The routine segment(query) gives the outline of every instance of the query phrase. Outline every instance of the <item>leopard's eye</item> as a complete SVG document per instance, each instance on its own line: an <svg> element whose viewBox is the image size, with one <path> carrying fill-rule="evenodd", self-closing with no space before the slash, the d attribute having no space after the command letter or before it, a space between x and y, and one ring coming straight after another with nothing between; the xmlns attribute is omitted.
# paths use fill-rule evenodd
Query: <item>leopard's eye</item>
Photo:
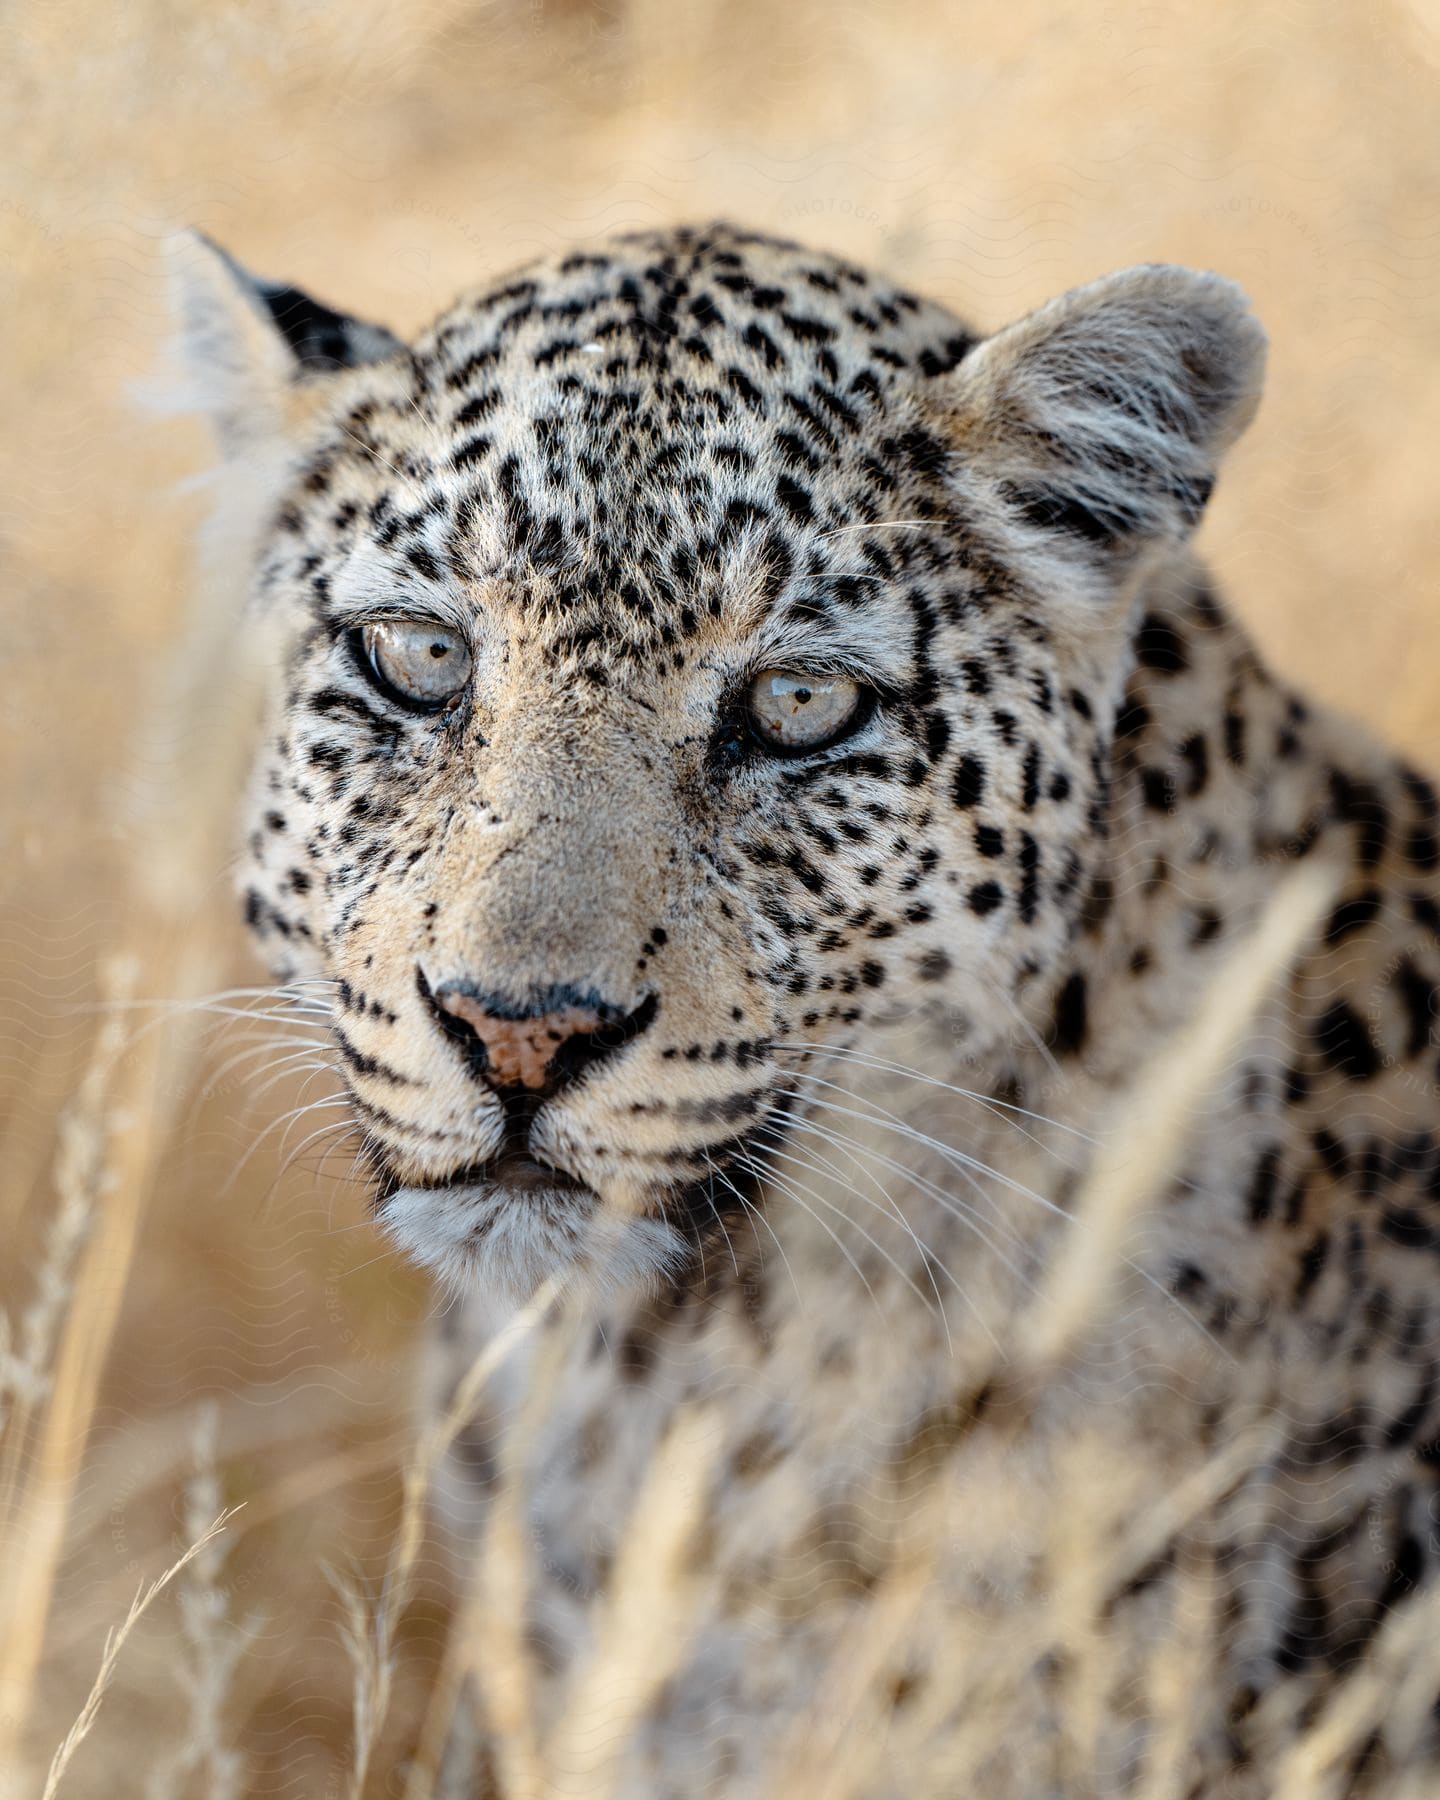
<svg viewBox="0 0 1440 1800"><path fill-rule="evenodd" d="M858 723L864 692L854 680L840 675L810 675L768 668L753 678L748 699L751 728L762 743L782 751L803 751L826 747Z"/></svg>
<svg viewBox="0 0 1440 1800"><path fill-rule="evenodd" d="M470 677L472 663L471 651L459 634L431 621L383 620L365 624L360 631L360 645L366 662L381 686L414 706L439 709L459 694Z"/></svg>

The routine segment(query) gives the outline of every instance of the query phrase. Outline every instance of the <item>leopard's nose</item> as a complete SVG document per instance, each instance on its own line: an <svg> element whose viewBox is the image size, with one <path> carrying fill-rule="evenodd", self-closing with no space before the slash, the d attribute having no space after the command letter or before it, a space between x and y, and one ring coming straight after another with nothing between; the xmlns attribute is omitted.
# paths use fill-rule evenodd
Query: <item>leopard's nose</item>
<svg viewBox="0 0 1440 1800"><path fill-rule="evenodd" d="M559 1050L577 1038L589 1037L599 1030L602 1020L597 1008L573 1004L540 1013L523 1013L497 1004L497 996L478 996L457 984L447 984L434 992L439 1008L468 1028L484 1051L483 1075L489 1084L498 1088L521 1088L539 1093L549 1085Z"/></svg>
<svg viewBox="0 0 1440 1800"><path fill-rule="evenodd" d="M600 1059L627 1045L651 1023L657 1009L653 996L631 1012L572 986L554 988L527 1000L484 989L467 980L449 980L431 990L432 1002L446 1031L465 1043L474 1071L497 1093L551 1094Z"/></svg>

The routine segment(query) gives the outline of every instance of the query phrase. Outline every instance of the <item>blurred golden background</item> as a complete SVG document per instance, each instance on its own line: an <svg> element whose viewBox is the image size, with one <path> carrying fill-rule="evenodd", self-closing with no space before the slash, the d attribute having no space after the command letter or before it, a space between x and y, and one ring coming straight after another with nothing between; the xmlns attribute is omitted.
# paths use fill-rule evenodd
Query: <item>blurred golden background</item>
<svg viewBox="0 0 1440 1800"><path fill-rule="evenodd" d="M1133 262L1170 259L1225 272L1246 286L1273 338L1268 398L1219 489L1204 540L1223 583L1274 664L1322 699L1373 720L1424 764L1440 767L1435 570L1440 560L1440 141L1436 132L1440 10L1431 0L1297 0L948 6L633 0L357 0L195 7L31 2L0 22L8 110L0 225L5 425L0 463L3 1053L0 1057L0 1298L13 1327L0 1349L0 1395L34 1377L35 1344L60 1332L85 1230L41 1273L77 1151L74 1099L97 1037L100 957L126 940L141 951L137 998L159 1002L165 958L143 934L194 930L215 990L255 983L222 862L199 833L184 886L147 915L127 895L168 878L153 836L156 798L186 746L166 740L166 705L188 629L208 445L197 423L147 414L168 331L160 249L177 225L196 223L260 272L411 333L467 286L558 245L618 229L723 215L874 263L989 329L1069 286ZM373 1575L394 1522L415 1326L435 1300L372 1234L344 1152L326 1160L325 1110L267 1127L325 1090L252 1026L213 1017L160 1072L173 1122L139 1180L133 1254L92 1258L80 1297L117 1308L94 1407L54 1427L52 1452L80 1470L56 1535L31 1657L0 1671L0 1724L44 1766L89 1688L106 1630L188 1540L197 1495L247 1503L203 1601L253 1638L208 1728L174 1663L189 1615L166 1594L132 1639L96 1727L66 1776L66 1793L345 1793L350 1686L326 1564ZM388 1772L415 1729L443 1607L424 1583L370 1792L400 1792ZM172 1746L211 1727L244 1754L224 1775L165 1762ZM44 1455L37 1389L12 1486ZM163 1008L127 1013L141 1033L164 1033ZM237 701L213 673L201 709ZM222 828L222 781L198 792Z"/></svg>

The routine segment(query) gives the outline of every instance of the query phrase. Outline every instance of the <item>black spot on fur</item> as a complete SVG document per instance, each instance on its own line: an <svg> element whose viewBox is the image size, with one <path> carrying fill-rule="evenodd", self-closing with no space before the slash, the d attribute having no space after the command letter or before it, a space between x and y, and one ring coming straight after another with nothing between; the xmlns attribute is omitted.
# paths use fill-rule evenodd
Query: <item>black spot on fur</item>
<svg viewBox="0 0 1440 1800"><path fill-rule="evenodd" d="M1326 1064L1348 1079L1362 1081L1372 1079L1379 1070L1379 1056L1364 1019L1342 999L1331 1005L1315 1024L1314 1039L1318 1052Z"/></svg>
<svg viewBox="0 0 1440 1800"><path fill-rule="evenodd" d="M1050 1043L1059 1055L1072 1055L1078 1053L1084 1046L1088 1029L1088 998L1085 976L1077 971L1067 979L1057 998Z"/></svg>
<svg viewBox="0 0 1440 1800"><path fill-rule="evenodd" d="M1142 667L1160 673L1170 675L1182 673L1188 666L1188 656L1183 638L1169 622L1152 613L1145 616L1137 632L1134 645L1137 662Z"/></svg>
<svg viewBox="0 0 1440 1800"><path fill-rule="evenodd" d="M978 804L986 790L986 777L984 765L972 756L962 756L956 771L952 788L954 803L958 809L967 810Z"/></svg>
<svg viewBox="0 0 1440 1800"><path fill-rule="evenodd" d="M997 827L984 824L977 824L974 831L974 842L977 853L985 858L995 858L1004 854L1005 846L1004 833Z"/></svg>
<svg viewBox="0 0 1440 1800"><path fill-rule="evenodd" d="M1327 944L1333 947L1342 943L1349 937L1371 924L1379 915L1381 908L1381 897L1378 890L1371 888L1338 904L1331 915L1325 934Z"/></svg>

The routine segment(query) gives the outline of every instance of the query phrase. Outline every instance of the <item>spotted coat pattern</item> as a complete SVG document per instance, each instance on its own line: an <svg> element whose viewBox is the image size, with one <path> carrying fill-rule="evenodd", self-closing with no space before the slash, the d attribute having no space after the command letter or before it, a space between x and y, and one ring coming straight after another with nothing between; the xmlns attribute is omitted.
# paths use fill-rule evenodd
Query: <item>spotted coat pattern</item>
<svg viewBox="0 0 1440 1800"><path fill-rule="evenodd" d="M752 1792L874 1576L865 1500L924 1457L980 1457L995 1342L1013 1330L1064 1232L1098 1127L1193 1013L1287 871L1306 861L1331 871L1333 901L1196 1117L1135 1257L1146 1277L1122 1330L1067 1391L1072 1405L1128 1402L1134 1442L1176 1445L1179 1469L1215 1446L1227 1397L1259 1391L1285 1429L1265 1464L1206 1514L1206 1541L1228 1581L1212 1692L1200 1698L1187 1792L1258 1792L1246 1719L1287 1681L1315 1706L1440 1555L1440 1098L1440 803L1425 777L1273 680L1188 546L1222 454L1254 409L1263 340L1234 291L1215 278L1150 268L1094 284L992 337L834 257L720 226L619 238L465 295L412 347L211 257L190 271L185 317L199 378L233 458L267 471L253 526L254 606L284 637L243 858L246 918L279 977L328 983L336 1058L375 1174L380 1222L461 1291L443 1356L468 1355L483 1322L553 1272L577 1273L592 1308L525 1465L538 1558L532 1624L557 1718L649 1457L683 1401L703 1404L717 1434L702 1535L718 1591L634 1748L627 1793ZM499 1097L435 991L456 980L520 1015L567 1007L615 1021L614 1041L552 1095ZM814 753L774 756L747 727L746 684L766 667L846 676L863 692L851 730ZM426 620L467 644L474 672L453 704L423 712L378 685L360 642L367 621ZM452 1470L458 1506L493 1474L494 1445L477 1428ZM931 1653L920 1649L901 1684L912 1707ZM924 1768L895 1775L895 1792L931 1791ZM1390 1753L1377 1736L1353 1779Z"/></svg>

